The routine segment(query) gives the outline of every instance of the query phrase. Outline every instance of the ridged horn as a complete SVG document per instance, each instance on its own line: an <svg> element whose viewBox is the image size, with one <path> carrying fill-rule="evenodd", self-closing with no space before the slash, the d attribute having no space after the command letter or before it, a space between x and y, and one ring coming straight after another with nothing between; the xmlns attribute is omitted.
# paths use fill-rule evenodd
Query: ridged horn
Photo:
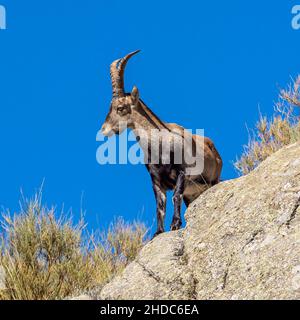
<svg viewBox="0 0 300 320"><path fill-rule="evenodd" d="M130 53L123 58L116 60L111 64L110 69L110 73L112 84L113 96L114 98L119 97L123 97L125 96L124 83L124 73L126 65L128 61L133 55L137 54L141 50L137 50L135 51Z"/></svg>

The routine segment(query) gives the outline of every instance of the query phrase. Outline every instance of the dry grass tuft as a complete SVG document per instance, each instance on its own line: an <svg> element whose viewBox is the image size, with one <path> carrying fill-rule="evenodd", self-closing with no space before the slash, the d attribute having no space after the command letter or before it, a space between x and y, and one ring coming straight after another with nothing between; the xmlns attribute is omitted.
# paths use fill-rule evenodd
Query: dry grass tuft
<svg viewBox="0 0 300 320"><path fill-rule="evenodd" d="M74 225L70 216L62 214L57 216L54 208L49 209L42 206L40 193L34 199L25 201L25 205L21 208L21 212L12 216L8 213L3 214L1 224L2 230L0 258L0 263L6 275L5 280L5 290L0 291L0 299L23 299L27 300L52 299L60 299L92 288L96 285L100 286L105 284L115 275L122 271L128 263L134 259L144 243L147 230L144 224L139 222L127 223L121 218L114 221L108 231L96 237L87 234L83 218L78 224Z"/></svg>
<svg viewBox="0 0 300 320"><path fill-rule="evenodd" d="M290 85L287 90L281 90L280 94L279 101L275 106L275 114L271 119L261 116L257 124L254 132L251 136L248 143L244 148L244 152L240 158L233 164L241 175L247 174L257 167L259 164L272 154L284 146L288 145L300 140L300 118L296 114L295 107L300 107L300 74L297 79Z"/></svg>

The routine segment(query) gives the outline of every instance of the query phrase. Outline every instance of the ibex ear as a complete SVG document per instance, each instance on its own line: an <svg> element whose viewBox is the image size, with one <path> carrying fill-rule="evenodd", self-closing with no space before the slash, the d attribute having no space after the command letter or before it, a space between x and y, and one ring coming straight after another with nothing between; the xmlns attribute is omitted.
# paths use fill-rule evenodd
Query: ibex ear
<svg viewBox="0 0 300 320"><path fill-rule="evenodd" d="M132 98L134 103L136 104L139 100L139 91L137 87L135 85L132 90L131 95Z"/></svg>

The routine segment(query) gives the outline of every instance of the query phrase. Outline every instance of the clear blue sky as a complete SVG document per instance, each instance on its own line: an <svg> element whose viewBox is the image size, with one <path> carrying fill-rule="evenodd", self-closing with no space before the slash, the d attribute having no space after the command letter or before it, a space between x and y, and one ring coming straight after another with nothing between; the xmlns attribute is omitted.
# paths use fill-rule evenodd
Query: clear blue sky
<svg viewBox="0 0 300 320"><path fill-rule="evenodd" d="M291 8L300 1L265 1L257 0L249 2L235 0L196 1L80 0L23 0L0 0L7 10L7 31L0 30L0 206L17 210L21 187L29 197L45 178L44 199L46 203L73 209L75 214L79 211L81 198L83 192L83 205L90 228L97 228L106 225L115 216L122 215L128 221L138 216L151 224L155 216L155 203L150 180L144 166L98 166L95 157L98 144L95 138L108 110L111 97L109 66L112 61L133 50L143 49L128 65L125 84L128 91L135 85L139 87L142 99L165 121L178 123L188 128L204 128L207 135L214 140L224 159L223 180L236 177L232 162L241 151L248 138L245 124L252 128L258 117L258 104L263 114L272 114L279 87L283 87L300 72L300 32L291 28ZM170 204L168 210L169 221L172 213Z"/></svg>

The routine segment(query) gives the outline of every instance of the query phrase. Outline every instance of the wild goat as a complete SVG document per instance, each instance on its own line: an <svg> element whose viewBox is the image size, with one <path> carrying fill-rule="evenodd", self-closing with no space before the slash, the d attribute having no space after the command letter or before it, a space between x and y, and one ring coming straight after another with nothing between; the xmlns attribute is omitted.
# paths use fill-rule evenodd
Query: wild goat
<svg viewBox="0 0 300 320"><path fill-rule="evenodd" d="M182 224L181 215L181 205L183 200L187 206L209 187L219 183L222 166L222 160L212 141L208 138L186 133L184 128L174 123L166 123L159 119L146 105L140 98L138 89L134 86L131 93L125 93L124 86L124 73L127 62L134 55L139 52L139 50L129 54L123 58L115 61L111 64L110 73L112 82L113 96L109 112L101 129L104 136L111 136L115 134L120 134L127 128L132 129L145 155L145 164L150 174L157 205L157 220L158 226L155 236L164 232L164 222L166 207L166 192L169 190L174 190L173 198L174 210L173 221L172 219L171 230L179 230ZM200 156L203 160L202 168L200 172L192 173L192 169L195 164L184 160L180 161L174 161L179 152L187 153L191 156ZM163 139L168 140L171 145L169 152L169 163L165 161L166 155L162 150L162 143ZM191 144L189 148L184 143L190 136ZM154 150L153 146L155 145L159 147ZM151 161L156 157L158 161Z"/></svg>

